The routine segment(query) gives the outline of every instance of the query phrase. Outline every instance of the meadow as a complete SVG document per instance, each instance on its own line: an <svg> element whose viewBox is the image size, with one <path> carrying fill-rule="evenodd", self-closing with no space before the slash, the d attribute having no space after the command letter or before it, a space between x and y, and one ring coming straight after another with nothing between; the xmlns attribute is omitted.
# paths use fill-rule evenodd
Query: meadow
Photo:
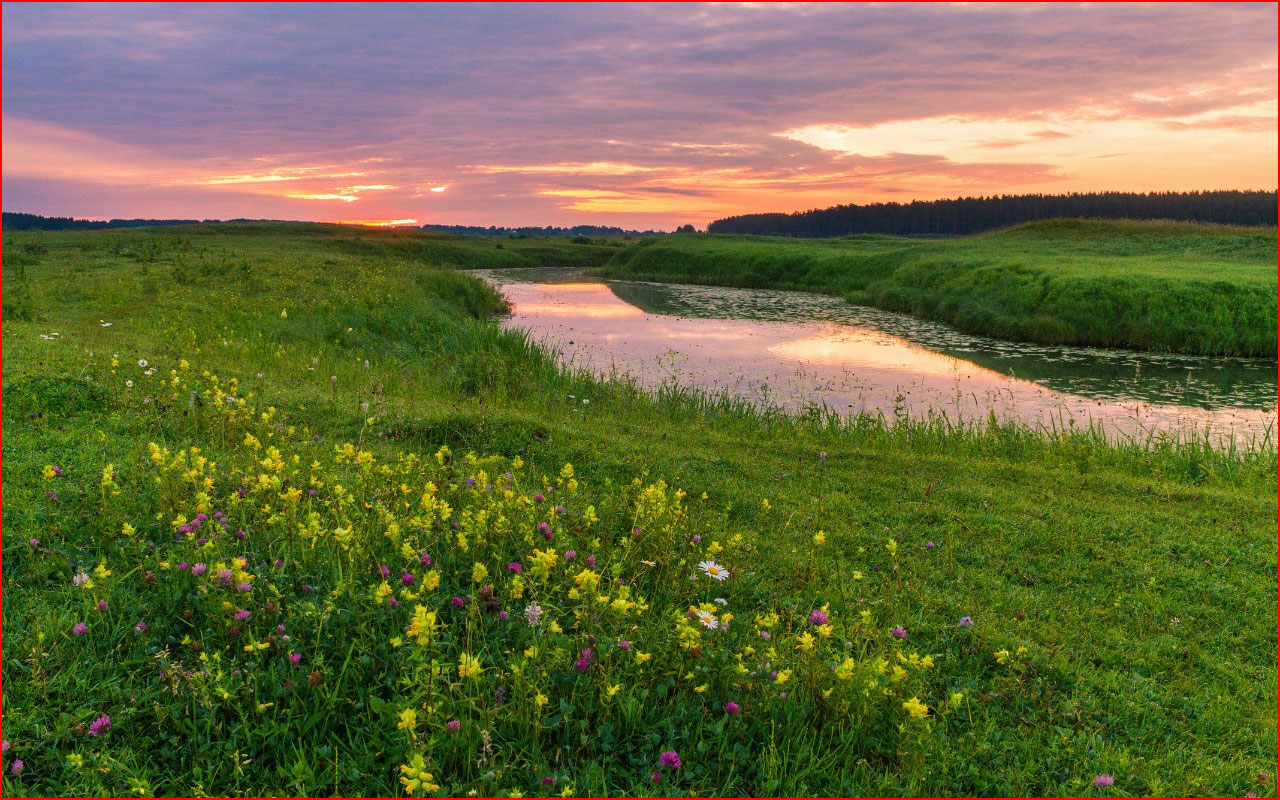
<svg viewBox="0 0 1280 800"><path fill-rule="evenodd" d="M989 233L946 239L919 239L878 235L860 235L829 239L800 239L722 234L669 236L645 241L619 252L602 273L617 278L758 288L799 289L840 295L857 304L868 305L942 321L968 333L1043 344L1072 344L1210 355L1275 356L1277 348L1277 229L1162 222L1099 220L1052 220L1020 225Z"/></svg>
<svg viewBox="0 0 1280 800"><path fill-rule="evenodd" d="M559 368L553 355L494 321L505 304L486 284L451 267L604 263L669 246L468 238L304 225L223 226L4 236L3 457L4 795L42 795L923 795L1274 795L1276 791L1276 450L1258 444L1224 450L1164 437L1118 444L1085 430L1047 434L1004 425L959 429L938 420L839 419L818 410L793 417L667 386L655 394ZM720 237L673 237L671 247L712 248ZM871 242L888 264L900 241Z"/></svg>

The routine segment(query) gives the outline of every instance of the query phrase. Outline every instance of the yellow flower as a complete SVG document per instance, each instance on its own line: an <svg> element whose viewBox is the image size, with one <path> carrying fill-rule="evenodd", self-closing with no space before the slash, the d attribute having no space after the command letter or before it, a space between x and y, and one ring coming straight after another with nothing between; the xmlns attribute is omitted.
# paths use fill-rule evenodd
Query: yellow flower
<svg viewBox="0 0 1280 800"><path fill-rule="evenodd" d="M409 730L411 737L416 739L417 716L416 710L409 708L405 708L400 714L397 729L402 730Z"/></svg>
<svg viewBox="0 0 1280 800"><path fill-rule="evenodd" d="M549 698L539 692L535 697L535 702L538 707L545 707L549 702Z"/></svg>
<svg viewBox="0 0 1280 800"><path fill-rule="evenodd" d="M1009 650L1005 649L1001 649L995 653L998 663L1003 665L1009 662L1011 655Z"/></svg>
<svg viewBox="0 0 1280 800"><path fill-rule="evenodd" d="M816 640L812 634L807 631L797 637L797 642L795 649L807 653L812 651Z"/></svg>
<svg viewBox="0 0 1280 800"><path fill-rule="evenodd" d="M406 632L407 636L416 637L419 645L426 645L437 628L437 613L417 604L414 610L414 615Z"/></svg>
<svg viewBox="0 0 1280 800"><path fill-rule="evenodd" d="M100 579L104 579L110 576L113 573L105 567L105 562L100 562L98 566L94 570L94 575Z"/></svg>
<svg viewBox="0 0 1280 800"><path fill-rule="evenodd" d="M458 666L458 674L461 679L465 679L478 677L483 671L479 658L466 653L461 654Z"/></svg>
<svg viewBox="0 0 1280 800"><path fill-rule="evenodd" d="M126 522L122 527L122 533L124 536L133 537L136 533L136 529L130 524Z"/></svg>
<svg viewBox="0 0 1280 800"><path fill-rule="evenodd" d="M612 699L620 690L620 684L616 684L611 686L606 689L605 694L606 699ZM705 686L702 688L705 689Z"/></svg>
<svg viewBox="0 0 1280 800"><path fill-rule="evenodd" d="M486 566L476 561L473 568L472 577L473 582L480 583L487 579L489 573Z"/></svg>
<svg viewBox="0 0 1280 800"><path fill-rule="evenodd" d="M815 545L820 546L824 545L826 542L826 535L824 531L820 531L813 536L813 541Z"/></svg>
<svg viewBox="0 0 1280 800"><path fill-rule="evenodd" d="M402 774L400 780L408 794L436 792L440 787L433 782L433 775L429 772L423 756L417 752L410 760L409 764L402 764L399 769Z"/></svg>
<svg viewBox="0 0 1280 800"><path fill-rule="evenodd" d="M636 664L643 664L651 660L651 654L637 651L635 656Z"/></svg>
<svg viewBox="0 0 1280 800"><path fill-rule="evenodd" d="M695 693L703 693L707 692L708 684L703 684L694 688Z"/></svg>
<svg viewBox="0 0 1280 800"><path fill-rule="evenodd" d="M921 718L926 716L928 712L928 707L920 701L918 697L912 697L911 699L902 703L902 707L907 710L912 717L917 717Z"/></svg>
<svg viewBox="0 0 1280 800"><path fill-rule="evenodd" d="M889 539L885 546L891 557L896 557L897 549L898 546L896 541L892 539Z"/></svg>

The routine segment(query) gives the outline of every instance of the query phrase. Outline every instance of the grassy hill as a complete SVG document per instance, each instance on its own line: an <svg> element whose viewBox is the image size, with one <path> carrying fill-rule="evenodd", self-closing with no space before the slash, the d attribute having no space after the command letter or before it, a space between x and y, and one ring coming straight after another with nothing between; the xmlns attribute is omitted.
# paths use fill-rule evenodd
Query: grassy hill
<svg viewBox="0 0 1280 800"><path fill-rule="evenodd" d="M726 235L680 235L641 242L618 252L604 272L613 277L759 288L803 289L841 295L854 302L941 320L969 333L1046 344L1079 344L1212 355L1276 356L1277 341L1276 229L1133 221L1051 220L963 238L932 240L870 235L818 240Z"/></svg>
<svg viewBox="0 0 1280 800"><path fill-rule="evenodd" d="M5 795L518 795L1275 794L1276 735L1276 455L1273 447L1219 452L1192 441L1115 445L1085 433L1048 436L1001 425L982 430L775 414L670 388L654 396L559 369L551 357L492 319L504 304L483 282L435 263L604 258L612 248L522 240L494 242L306 226L8 235L4 238L3 566ZM881 240L804 246L879 249L883 256L920 244Z"/></svg>

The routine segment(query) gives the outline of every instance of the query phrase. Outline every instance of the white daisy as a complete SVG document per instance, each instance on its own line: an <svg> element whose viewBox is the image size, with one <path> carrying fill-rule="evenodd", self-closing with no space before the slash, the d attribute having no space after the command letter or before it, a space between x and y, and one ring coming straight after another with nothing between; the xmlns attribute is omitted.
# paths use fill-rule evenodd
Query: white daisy
<svg viewBox="0 0 1280 800"><path fill-rule="evenodd" d="M137 363L140 368L146 369L150 363L145 359L139 359Z"/></svg>
<svg viewBox="0 0 1280 800"><path fill-rule="evenodd" d="M708 576L718 581L723 581L729 577L729 571L724 567L711 560L699 562L698 567Z"/></svg>
<svg viewBox="0 0 1280 800"><path fill-rule="evenodd" d="M704 628L712 630L717 629L719 624L717 618L709 612L703 610L699 610L695 613Z"/></svg>
<svg viewBox="0 0 1280 800"><path fill-rule="evenodd" d="M648 560L641 560L642 565L643 564L651 567L656 566L656 562Z"/></svg>
<svg viewBox="0 0 1280 800"><path fill-rule="evenodd" d="M727 606L728 602L725 598L717 597L712 601L722 606Z"/></svg>

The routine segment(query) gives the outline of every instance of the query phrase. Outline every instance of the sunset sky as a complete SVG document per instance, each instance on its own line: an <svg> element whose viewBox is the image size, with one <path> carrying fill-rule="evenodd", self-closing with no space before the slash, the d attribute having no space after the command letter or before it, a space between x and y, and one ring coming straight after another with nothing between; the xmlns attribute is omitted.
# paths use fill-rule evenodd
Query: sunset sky
<svg viewBox="0 0 1280 800"><path fill-rule="evenodd" d="M995 193L1276 187L1277 166L1277 5L680 5L7 5L3 7L3 210L85 217L269 218L500 225L593 224L665 229L739 213Z"/></svg>

